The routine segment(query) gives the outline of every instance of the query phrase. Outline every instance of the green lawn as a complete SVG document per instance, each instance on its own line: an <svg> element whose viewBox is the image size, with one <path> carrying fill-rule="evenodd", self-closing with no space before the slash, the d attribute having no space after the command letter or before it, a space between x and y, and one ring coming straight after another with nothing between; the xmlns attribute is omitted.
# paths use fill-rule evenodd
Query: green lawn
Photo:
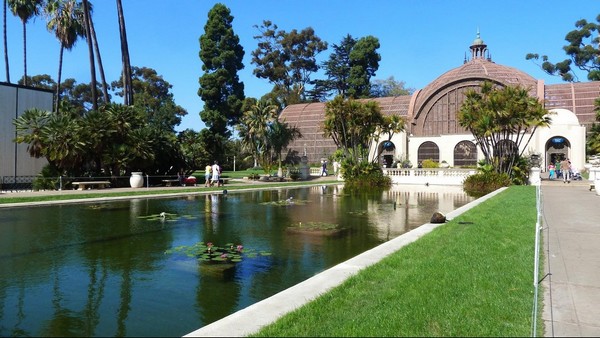
<svg viewBox="0 0 600 338"><path fill-rule="evenodd" d="M533 284L532 279L536 215L535 186L514 186L452 220L436 230L349 279L345 283L261 330L255 336L519 336L531 336ZM542 323L540 310L538 332L542 332Z"/></svg>

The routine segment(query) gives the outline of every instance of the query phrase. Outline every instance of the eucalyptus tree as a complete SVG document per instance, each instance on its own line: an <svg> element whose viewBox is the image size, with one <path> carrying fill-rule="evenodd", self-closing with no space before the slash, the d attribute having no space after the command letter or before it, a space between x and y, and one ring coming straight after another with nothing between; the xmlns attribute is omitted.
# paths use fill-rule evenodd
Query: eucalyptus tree
<svg viewBox="0 0 600 338"><path fill-rule="evenodd" d="M83 22L83 11L80 3L75 0L48 0L44 9L44 11L48 19L47 24L47 29L53 32L60 43L59 62L55 103L55 111L59 113L61 74L62 76L63 54L65 49L71 50L79 37L85 37L85 32Z"/></svg>
<svg viewBox="0 0 600 338"><path fill-rule="evenodd" d="M584 19L578 20L575 24L577 29L573 30L566 34L565 39L569 44L562 47L569 58L553 64L546 55L539 56L538 54L530 53L526 55L526 59L531 60L535 60L542 59L541 68L549 74L561 76L564 81L570 82L577 81L578 78L574 70L576 68L587 73L587 79L591 81L600 81L600 15L597 15L595 24ZM586 154L596 154L600 153L600 126L592 124L587 135ZM596 121L600 121L600 98L595 101L596 117Z"/></svg>
<svg viewBox="0 0 600 338"><path fill-rule="evenodd" d="M377 51L380 46L379 40L372 36L367 36L357 40L350 53L350 72L348 80L349 84L348 93L349 96L355 98L366 98L370 96L371 89L371 85L370 81L372 77L376 75L381 57Z"/></svg>
<svg viewBox="0 0 600 338"><path fill-rule="evenodd" d="M264 20L261 26L254 25L261 34L253 37L258 41L258 47L252 53L252 63L257 66L253 71L253 75L267 80L274 85L273 92L277 95L280 107L306 101L307 85L312 82L311 75L319 69L316 58L319 53L327 49L327 42L321 40L315 33L313 28L308 27L300 31L293 29L290 33L280 29L269 20Z"/></svg>
<svg viewBox="0 0 600 338"><path fill-rule="evenodd" d="M517 86L495 87L492 83L485 81L479 90L472 89L466 92L466 98L461 106L457 117L459 124L473 134L479 147L483 153L486 164L491 165L497 173L505 173L512 177L513 168L526 149L534 133L538 127L544 127L549 125L551 120L548 112L537 98L529 96L527 89Z"/></svg>
<svg viewBox="0 0 600 338"><path fill-rule="evenodd" d="M401 81L395 80L394 75L382 80L373 80L371 84L371 97L393 97L405 95L410 95L414 92L414 88L407 88L405 82Z"/></svg>
<svg viewBox="0 0 600 338"><path fill-rule="evenodd" d="M200 113L201 119L209 129L201 132L201 137L209 148L207 150L214 160L222 160L225 142L232 136L228 126L234 126L241 117L244 98L244 84L239 80L238 71L244 68L243 61L244 51L239 42L239 38L233 29L232 22L234 18L227 7L222 4L217 4L208 12L208 19L204 27L204 32L199 39L200 47L199 56L203 64L201 69L204 73L199 79L200 88L197 93L204 103L203 109Z"/></svg>
<svg viewBox="0 0 600 338"><path fill-rule="evenodd" d="M27 32L26 27L29 20L33 17L39 15L44 1L42 0L8 0L8 4L13 14L19 17L22 23L23 31L23 47L24 73L25 85L27 85L27 41Z"/></svg>
<svg viewBox="0 0 600 338"><path fill-rule="evenodd" d="M371 96L371 79L376 73L381 58L377 50L380 46L377 38L369 36L357 39L348 34L342 40L339 44L333 44L333 50L328 59L321 64L327 79L315 81L315 90L318 92L324 92L328 95L340 95L345 98L366 98Z"/></svg>

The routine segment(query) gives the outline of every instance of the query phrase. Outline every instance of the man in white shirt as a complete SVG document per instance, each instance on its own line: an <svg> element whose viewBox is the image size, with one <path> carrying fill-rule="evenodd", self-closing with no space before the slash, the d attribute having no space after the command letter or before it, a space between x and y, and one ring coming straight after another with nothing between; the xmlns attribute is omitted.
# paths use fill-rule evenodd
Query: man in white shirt
<svg viewBox="0 0 600 338"><path fill-rule="evenodd" d="M210 185L214 185L216 183L217 186L220 186L220 177L221 169L217 161L215 161L212 167L212 184Z"/></svg>

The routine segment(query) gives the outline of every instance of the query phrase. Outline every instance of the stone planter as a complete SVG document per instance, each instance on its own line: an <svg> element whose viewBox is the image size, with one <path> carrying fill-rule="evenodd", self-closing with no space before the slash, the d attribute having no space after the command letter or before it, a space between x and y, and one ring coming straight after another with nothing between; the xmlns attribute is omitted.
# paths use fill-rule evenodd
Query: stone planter
<svg viewBox="0 0 600 338"><path fill-rule="evenodd" d="M139 188L143 187L144 183L144 178L143 180L142 172L133 172L131 173L130 182L130 186L133 188Z"/></svg>

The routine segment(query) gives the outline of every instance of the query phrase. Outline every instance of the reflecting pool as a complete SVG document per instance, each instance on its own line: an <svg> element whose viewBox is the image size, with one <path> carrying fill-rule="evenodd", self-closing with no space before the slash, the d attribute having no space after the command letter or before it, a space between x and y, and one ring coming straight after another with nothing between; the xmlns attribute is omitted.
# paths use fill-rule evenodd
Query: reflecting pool
<svg viewBox="0 0 600 338"><path fill-rule="evenodd" d="M257 302L429 221L433 211L449 212L473 200L458 187L417 187L395 186L390 190L374 194L346 194L341 185L188 196L173 198L132 199L127 201L97 202L0 210L0 336L181 336ZM211 242L216 245L241 244L247 250L266 251L269 255L246 258L223 269L221 265L210 265L184 255L164 252L180 246L189 246L199 242ZM306 231L308 224L334 227L335 231ZM152 217L164 212L166 217Z"/></svg>

